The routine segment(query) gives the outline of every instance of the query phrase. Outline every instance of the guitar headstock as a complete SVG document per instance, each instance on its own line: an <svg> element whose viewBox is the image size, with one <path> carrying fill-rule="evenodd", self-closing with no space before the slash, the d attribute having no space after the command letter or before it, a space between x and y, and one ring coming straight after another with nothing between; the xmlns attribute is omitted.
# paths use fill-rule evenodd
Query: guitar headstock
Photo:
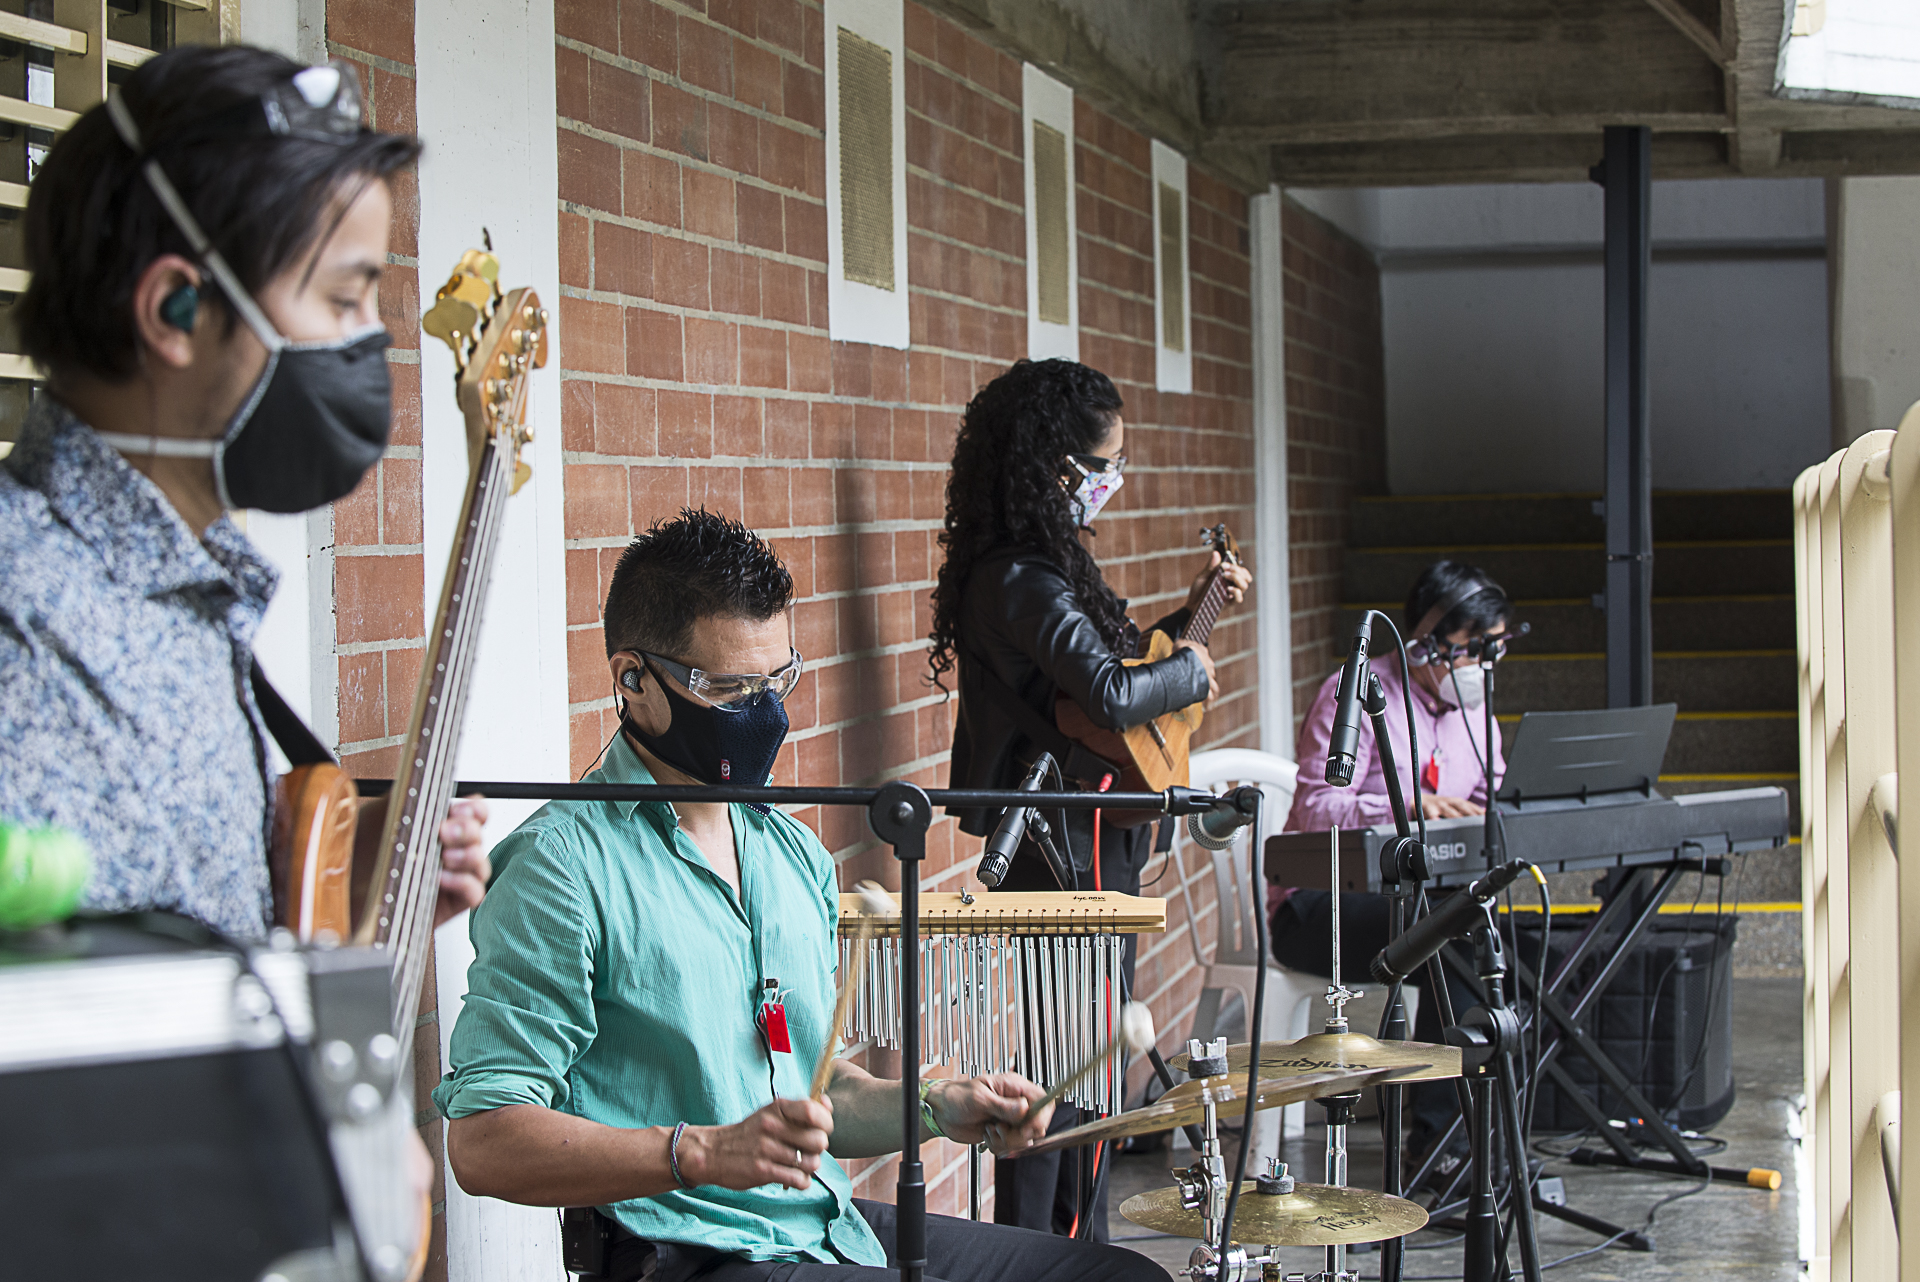
<svg viewBox="0 0 1920 1282"><path fill-rule="evenodd" d="M446 285L437 292L435 305L421 318L423 331L446 342L455 356L457 399L466 420L470 452L477 454L483 442L491 438L514 453L516 491L531 471L518 457L521 448L532 440L532 430L526 426L526 386L530 371L546 365L548 314L530 287L503 293L498 283L499 261L491 252L471 249L464 254Z"/></svg>
<svg viewBox="0 0 1920 1282"><path fill-rule="evenodd" d="M1222 556L1222 565L1235 565L1242 564L1237 542L1226 524L1222 522L1211 527L1201 527L1199 543L1209 551L1217 552Z"/></svg>

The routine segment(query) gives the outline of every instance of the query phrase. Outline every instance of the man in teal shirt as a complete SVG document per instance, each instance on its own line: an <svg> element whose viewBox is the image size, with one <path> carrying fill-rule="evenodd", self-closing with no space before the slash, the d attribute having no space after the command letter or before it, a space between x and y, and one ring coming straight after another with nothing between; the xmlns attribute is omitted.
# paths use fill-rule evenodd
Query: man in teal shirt
<svg viewBox="0 0 1920 1282"><path fill-rule="evenodd" d="M535 1205L600 1207L618 1239L605 1279L832 1282L887 1276L893 1242L892 1206L856 1201L838 1158L877 1156L899 1150L900 1086L839 1060L824 1100L807 1099L812 1068L828 1039L834 1001L838 891L833 859L810 831L779 811L748 806L625 802L549 804L495 848L496 880L470 925L477 955L451 1046L452 1071L436 1090L455 1176L469 1192ZM621 726L592 782L681 784L764 783L788 728L783 701L801 676L790 628L791 579L768 545L737 523L701 510L655 526L624 553L610 585L604 620L611 682L622 707ZM1132 1252L999 1226L930 1216L928 1281L1164 1279L1159 1267ZM1015 1073L933 1082L923 1105L925 1133L1017 1152L1044 1135L1050 1109L1021 1122L1040 1089Z"/></svg>

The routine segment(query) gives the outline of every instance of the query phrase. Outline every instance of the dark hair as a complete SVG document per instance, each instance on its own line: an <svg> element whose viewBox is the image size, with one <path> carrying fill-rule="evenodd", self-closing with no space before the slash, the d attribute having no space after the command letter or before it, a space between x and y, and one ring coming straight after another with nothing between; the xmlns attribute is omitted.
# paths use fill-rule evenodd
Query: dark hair
<svg viewBox="0 0 1920 1282"><path fill-rule="evenodd" d="M366 131L349 141L322 141L221 128L214 118L234 113L299 72L302 66L276 53L246 46L185 46L160 54L133 71L119 90L142 140L245 288L256 293L318 243L361 184L385 178L416 159L421 146L415 137ZM53 146L33 183L24 217L25 256L32 282L15 307L22 350L53 375L74 370L119 383L138 371L139 350L130 305L141 272L167 252L198 259L139 171L139 159L119 138L103 105L92 108ZM200 283L200 295L219 300L218 285L209 276Z"/></svg>
<svg viewBox="0 0 1920 1282"><path fill-rule="evenodd" d="M1506 620L1512 607L1503 589L1481 570L1466 563L1442 560L1428 567L1415 582L1407 599L1403 618L1408 642L1415 640L1414 630L1432 609L1478 581L1484 587L1455 603L1432 628L1432 635L1444 639L1465 628L1472 636L1484 633Z"/></svg>
<svg viewBox="0 0 1920 1282"><path fill-rule="evenodd" d="M1105 582L1097 565L1080 542L1061 477L1066 454L1096 452L1111 433L1124 401L1104 373L1073 361L1050 359L1036 362L1022 359L979 391L966 408L956 440L941 545L945 555L932 596L931 683L946 689L941 676L953 669L962 596L973 565L995 549L1012 546L1036 552L1051 560L1066 576L1078 602L1108 646L1117 649L1129 631L1124 606Z"/></svg>
<svg viewBox="0 0 1920 1282"><path fill-rule="evenodd" d="M603 613L606 652L647 651L675 659L685 651L697 619L717 616L763 622L787 609L793 595L793 579L770 545L737 521L702 509L684 509L673 519L657 521L622 553L612 576Z"/></svg>

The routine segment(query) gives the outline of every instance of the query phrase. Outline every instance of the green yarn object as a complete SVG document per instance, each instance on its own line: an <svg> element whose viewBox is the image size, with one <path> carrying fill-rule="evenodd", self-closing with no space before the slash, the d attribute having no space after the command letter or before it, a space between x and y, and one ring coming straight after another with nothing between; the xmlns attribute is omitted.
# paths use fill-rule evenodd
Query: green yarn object
<svg viewBox="0 0 1920 1282"><path fill-rule="evenodd" d="M89 851L79 838L66 830L49 827L28 828L0 821L0 930L24 930L63 920L72 914L79 904L92 869Z"/></svg>

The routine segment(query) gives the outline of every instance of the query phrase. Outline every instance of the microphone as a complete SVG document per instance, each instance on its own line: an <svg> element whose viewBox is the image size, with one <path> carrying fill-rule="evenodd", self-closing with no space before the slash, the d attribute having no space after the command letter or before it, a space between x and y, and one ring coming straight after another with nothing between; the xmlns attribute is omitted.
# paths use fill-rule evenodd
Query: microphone
<svg viewBox="0 0 1920 1282"><path fill-rule="evenodd" d="M1492 870L1460 892L1450 896L1384 948L1371 962L1370 972L1379 983L1392 983L1404 980L1430 959L1445 943L1468 930L1484 905L1532 866L1524 861L1513 861Z"/></svg>
<svg viewBox="0 0 1920 1282"><path fill-rule="evenodd" d="M1224 850L1230 847L1238 830L1252 823L1256 815L1260 797L1259 788L1249 785L1244 785L1215 799L1212 807L1206 811L1187 814L1188 834L1197 845L1210 850Z"/></svg>
<svg viewBox="0 0 1920 1282"><path fill-rule="evenodd" d="M1354 635L1351 652L1341 673L1325 772L1325 782L1340 787L1350 787L1355 769L1357 744L1361 722L1361 701L1365 676L1368 670L1368 649L1370 644L1372 615L1364 613Z"/></svg>
<svg viewBox="0 0 1920 1282"><path fill-rule="evenodd" d="M1011 861L1025 834L1028 823L1034 811L1031 807L1009 806L986 844L977 872L978 879L990 889L998 887L1006 876ZM1041 750L1019 787L1019 791L1032 792L1040 788L1046 774L1053 767L1053 759L1050 753Z"/></svg>

